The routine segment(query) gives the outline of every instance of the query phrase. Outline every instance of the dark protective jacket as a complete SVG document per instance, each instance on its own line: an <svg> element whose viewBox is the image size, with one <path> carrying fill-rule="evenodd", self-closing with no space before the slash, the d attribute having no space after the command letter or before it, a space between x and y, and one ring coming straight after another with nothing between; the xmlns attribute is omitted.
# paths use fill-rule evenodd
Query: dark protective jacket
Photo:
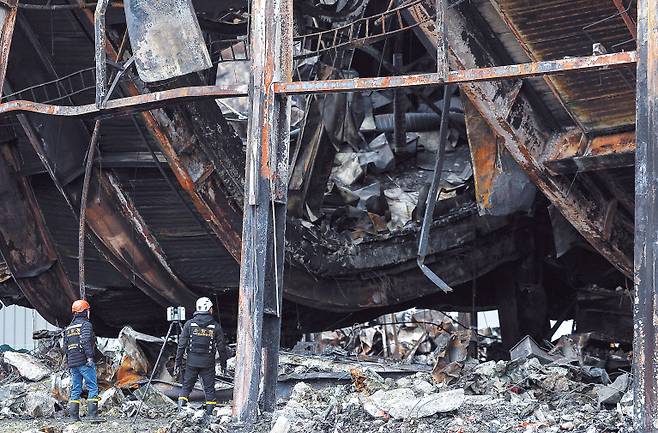
<svg viewBox="0 0 658 433"><path fill-rule="evenodd" d="M94 355L95 337L92 325L88 319L81 314L76 314L72 322L64 331L64 346L67 356L67 363L70 368L79 367L85 364L88 359L93 359Z"/></svg>
<svg viewBox="0 0 658 433"><path fill-rule="evenodd" d="M213 317L210 313L204 312L195 312L192 319L188 320L184 325L179 340L176 358L176 364L180 366L185 353L187 357L186 365L191 367L202 368L207 368L215 365L215 351L219 356L220 364L223 370L226 371L227 352L224 340L224 335L221 326Z"/></svg>

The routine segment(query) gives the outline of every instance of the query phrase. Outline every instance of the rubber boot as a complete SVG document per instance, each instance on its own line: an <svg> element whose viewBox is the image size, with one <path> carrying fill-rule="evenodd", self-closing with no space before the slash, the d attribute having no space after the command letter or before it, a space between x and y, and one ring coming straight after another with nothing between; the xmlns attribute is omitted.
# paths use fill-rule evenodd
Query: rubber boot
<svg viewBox="0 0 658 433"><path fill-rule="evenodd" d="M88 399L87 404L87 420L93 422L101 422L105 421L105 420L99 417L98 414L98 400L96 399Z"/></svg>
<svg viewBox="0 0 658 433"><path fill-rule="evenodd" d="M69 402L69 417L72 422L80 421L79 409L80 407L79 401L74 401L76 402Z"/></svg>
<svg viewBox="0 0 658 433"><path fill-rule="evenodd" d="M183 397L179 397L178 402L178 413L181 413L184 407L187 406L187 399Z"/></svg>

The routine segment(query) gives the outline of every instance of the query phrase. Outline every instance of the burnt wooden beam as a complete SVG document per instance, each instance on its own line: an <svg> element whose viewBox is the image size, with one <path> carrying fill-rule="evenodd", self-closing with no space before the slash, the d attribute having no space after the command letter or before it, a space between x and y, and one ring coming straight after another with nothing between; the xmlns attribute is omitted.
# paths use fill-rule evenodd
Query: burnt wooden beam
<svg viewBox="0 0 658 433"><path fill-rule="evenodd" d="M607 203L597 202L595 197L600 196L586 189L578 179L572 182L563 177L553 176L541 162L553 131L545 125L525 93L520 82L512 81L492 81L467 83L461 86L462 94L468 98L495 132L503 141L506 148L532 181L593 247L611 263L627 276L632 274L632 234L616 224L610 237L604 232ZM476 13L469 7L462 6L448 9L448 30L451 68L457 70L498 65L497 59L493 57L488 41L480 29L474 26L468 17L468 13ZM433 54L437 43L437 31L429 18L432 14L425 5L420 4L410 8L406 18L421 23L414 30L426 46L429 52Z"/></svg>
<svg viewBox="0 0 658 433"><path fill-rule="evenodd" d="M566 174L634 166L636 145L635 132L630 132L618 134L594 137L589 139L578 133L569 132L564 134L559 134L556 138L552 139L550 147L556 149L558 155L550 156L543 163L552 174Z"/></svg>
<svg viewBox="0 0 658 433"><path fill-rule="evenodd" d="M656 263L658 256L658 105L658 3L653 0L640 0L638 4L638 31L637 38L639 58L637 66L636 121L637 145L635 179L635 264L634 281L635 285L633 362L634 422L635 431L645 433L658 431L658 366L656 362L656 347L658 347L658 333L656 319L658 312L657 286L658 282Z"/></svg>
<svg viewBox="0 0 658 433"><path fill-rule="evenodd" d="M64 327L70 320L70 305L77 297L77 292L65 272L47 228L29 181L19 173L19 160L17 148L13 142L3 141L0 145L0 251L15 282L33 307L39 311L43 317L55 326Z"/></svg>

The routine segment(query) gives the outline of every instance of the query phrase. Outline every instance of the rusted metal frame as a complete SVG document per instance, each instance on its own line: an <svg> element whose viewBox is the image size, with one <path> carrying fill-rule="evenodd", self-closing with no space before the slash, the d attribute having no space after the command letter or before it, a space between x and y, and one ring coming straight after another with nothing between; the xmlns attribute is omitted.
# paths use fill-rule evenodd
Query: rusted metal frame
<svg viewBox="0 0 658 433"><path fill-rule="evenodd" d="M551 155L542 163L554 174L566 174L580 172L592 171L623 167L630 167L634 165L635 155L635 133L631 132L611 135L594 137L589 139L581 135L569 132L552 140L556 144L549 146L555 149L557 155Z"/></svg>
<svg viewBox="0 0 658 433"><path fill-rule="evenodd" d="M94 17L95 43L96 82L96 98L95 102L98 109L102 108L107 94L107 55L105 50L105 46L107 41L106 35L105 18L106 11L110 0L99 0L95 8Z"/></svg>
<svg viewBox="0 0 658 433"><path fill-rule="evenodd" d="M70 319L70 305L77 297L76 291L66 274L60 260L29 181L19 173L19 156L14 142L0 142L0 254L5 260L14 280L30 303L35 308L53 325L61 327L66 326Z"/></svg>
<svg viewBox="0 0 658 433"><path fill-rule="evenodd" d="M290 111L289 98L281 96L273 96L274 104L273 113L276 136L272 136L272 154L275 158L270 165L272 169L271 193L272 235L268 242L273 246L269 249L265 282L263 332L263 388L261 398L261 409L266 412L273 412L276 408L276 392L278 377L279 354L281 331L282 309L284 287L285 241L287 210L287 183L290 134ZM281 61L281 66L292 65L292 59ZM284 16L292 18L292 9L290 6L290 14ZM284 3L293 3L287 0Z"/></svg>
<svg viewBox="0 0 658 433"><path fill-rule="evenodd" d="M257 415L262 359L265 279L268 266L268 251L272 244L268 241L272 235L271 231L269 167L270 137L272 126L268 124L273 100L270 90L277 64L274 58L273 43L276 37L272 25L281 19L272 0L253 0L251 4L250 37L250 56L252 61L249 90L250 112L247 129L245 189L238 311L236 360L233 400L233 414L239 422L253 423Z"/></svg>
<svg viewBox="0 0 658 433"><path fill-rule="evenodd" d="M608 67L632 64L636 63L636 53L632 51L598 56L578 57L572 58L502 66L478 67L453 70L449 72L447 79L436 73L384 77L313 81L304 81L288 83L274 83L274 91L278 94L285 94L289 95L298 94L349 92L386 89L446 84L460 84L507 79L526 78L560 73L602 69Z"/></svg>
<svg viewBox="0 0 658 433"><path fill-rule="evenodd" d="M341 49L346 49L375 43L381 40L414 28L422 23L402 25L395 29L387 31L385 24L390 17L388 16L395 16L399 18L400 12L408 9L422 2L424 0L415 0L405 5L402 5L390 10L372 16L360 18L344 26L299 36L295 37L295 42L300 42L303 48L307 39L317 38L318 42L316 50L309 52L295 55L293 59L298 60L318 55L330 51ZM365 36L353 38L355 28L365 23ZM381 32L374 33L370 33L370 22L376 23L380 21L382 22ZM340 32L348 29L350 30L346 41L337 40ZM320 48L323 39L330 39L322 36L332 34L331 43Z"/></svg>
<svg viewBox="0 0 658 433"><path fill-rule="evenodd" d="M456 88L454 85L445 85L444 88L442 113L440 125L440 135L437 154L434 169L434 175L427 196L424 215L419 238L417 264L425 276L444 292L449 292L453 290L445 281L429 268L425 263L426 256L428 252L428 247L429 233L433 219L433 212L440 193L440 189L439 185L443 168L445 151L449 127L448 123L450 107L450 100Z"/></svg>
<svg viewBox="0 0 658 433"><path fill-rule="evenodd" d="M633 2L633 0L629 0L629 7L625 7L622 0L612 0L619 12L633 39L637 41L637 25L630 16L628 12L629 12L630 6Z"/></svg>
<svg viewBox="0 0 658 433"><path fill-rule="evenodd" d="M2 94L3 85L4 83L10 49L17 13L17 6L18 0L0 0L0 9L4 10L4 15L0 30L0 94Z"/></svg>
<svg viewBox="0 0 658 433"><path fill-rule="evenodd" d="M252 60L250 94L250 113L248 125L242 255L240 279L236 364L233 403L233 413L240 422L253 423L257 412L261 367L264 366L261 407L269 412L275 408L275 391L277 381L283 287L283 274L285 251L285 223L287 206L289 127L290 106L286 97L275 95L271 85L276 80L287 82L292 80L292 0L252 0L250 53Z"/></svg>
<svg viewBox="0 0 658 433"><path fill-rule="evenodd" d="M198 184L194 174L207 158L197 148L187 148L187 143L193 142L193 137L187 136L176 130L173 120L166 115L162 110L140 112L142 121L166 157L170 167L182 189L188 194L196 209L226 249L236 260L240 260L240 247L241 243L240 230L233 222L236 216L230 205L226 203L227 199L221 199L227 195L219 186L225 179L214 180L216 173L206 178L202 184ZM123 82L122 90L133 98L147 97L157 100L163 92L142 94L136 83L131 81ZM78 18L83 28L89 29L93 23L93 14L88 10L81 10ZM105 47L109 56L116 57L117 52L112 43L108 42ZM242 87L238 92L234 92L230 97L247 95L247 87ZM107 102L109 106L119 99ZM198 89L202 87L194 87L187 90ZM174 89L173 93L182 89ZM217 99L215 95L209 99Z"/></svg>
<svg viewBox="0 0 658 433"><path fill-rule="evenodd" d="M525 78L573 71L590 70L636 63L635 51L596 56L566 59L551 61L450 71L446 81L437 73L385 77L311 81L283 83L274 83L274 92L278 94L302 94L348 92L434 85L446 83L460 84L464 83L515 78ZM7 102L0 105L0 115L12 112L30 112L58 116L72 117L76 116L107 117L135 113L193 100L214 99L241 97L247 96L247 86L200 86L186 87L145 94L140 94L136 91L134 96L109 100L105 107L100 109L94 104L78 106L57 106L21 100Z"/></svg>
<svg viewBox="0 0 658 433"><path fill-rule="evenodd" d="M520 97L510 116L493 109L496 105L495 97L490 100L490 96L502 90L492 83L465 85L462 90L489 123L497 134L504 140L504 145L512 156L533 182L588 241L615 266L628 275L631 271L628 245L616 239L612 243L603 231L603 215L591 211L600 207L587 198L590 192L582 190L578 182L569 182L564 179L550 176L534 153L546 143L546 136L541 126L537 125L532 108L526 100Z"/></svg>
<svg viewBox="0 0 658 433"><path fill-rule="evenodd" d="M621 152L600 156L588 156L574 157L557 160L547 161L543 162L544 166L553 174L557 175L602 170L625 167L634 167L635 152Z"/></svg>
<svg viewBox="0 0 658 433"><path fill-rule="evenodd" d="M532 181L574 226L601 254L626 275L630 275L632 268L630 254L632 247L632 234L626 233L622 227L615 227L615 233L609 241L602 232L603 219L602 210L606 204L593 202L588 191L578 181L570 182L563 178L551 176L543 166L540 158L546 147L550 132L540 119L525 93L520 91L512 100L509 96L515 89L506 82L489 80L482 82L471 82L461 86L462 94L467 96L483 117L501 139L511 155ZM448 27L451 67L455 70L474 68L497 63L488 49L487 39L458 8L449 8L448 13ZM419 35L431 54L435 54L436 30L428 26L421 26ZM418 9L410 19L422 19L426 12ZM627 60L636 60L634 54Z"/></svg>
<svg viewBox="0 0 658 433"><path fill-rule="evenodd" d="M657 195L658 181L658 3L652 0L639 0L638 5L638 50L636 108L636 132L637 140L635 182L635 253L634 282L635 286L633 359L634 425L636 431L645 433L658 431L658 364L656 352L658 345L658 335L656 319L658 312L657 286L658 282L656 263L658 259L658 199Z"/></svg>
<svg viewBox="0 0 658 433"><path fill-rule="evenodd" d="M68 117L85 116L103 118L131 114L163 107L177 103L181 103L194 100L234 98L247 96L247 86L193 86L143 94L137 93L133 96L108 100L104 107L99 108L94 104L90 104L78 106L63 106L44 104L31 101L17 100L0 104L0 115L15 112L30 112L47 115Z"/></svg>

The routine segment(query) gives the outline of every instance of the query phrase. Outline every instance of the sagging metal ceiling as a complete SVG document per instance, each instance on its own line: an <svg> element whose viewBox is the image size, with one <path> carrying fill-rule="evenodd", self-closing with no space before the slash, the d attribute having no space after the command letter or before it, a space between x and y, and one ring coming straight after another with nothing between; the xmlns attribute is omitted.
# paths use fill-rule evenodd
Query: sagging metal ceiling
<svg viewBox="0 0 658 433"><path fill-rule="evenodd" d="M199 209L168 165L171 155L166 153L154 130L142 117L118 117L104 121L97 166L114 177L158 243L173 274L194 294L212 293L224 301L221 308L231 322L239 276L238 265ZM425 281L415 268L416 229L347 242L324 224L310 225L303 205L301 214L289 220L289 264L286 274L286 295L291 323L336 323L336 315L405 305L435 295L436 289ZM530 7L529 1L492 1L499 15L484 15L484 23L495 30L504 21L527 56L538 61L591 54L593 40L612 51L624 49L628 30L619 16L591 25L617 13L614 5L595 1L545 1ZM456 285L469 285L476 277L486 275L529 254L535 245L524 245L530 225L537 224L550 232L550 223L515 215L494 218L478 216L469 185L453 200L447 200L435 223L433 266ZM553 133L578 124L586 134L596 135L632 128L634 120L634 74L625 68L554 77L546 85L539 79L534 79L536 115L550 125L549 116L558 121ZM12 51L7 81L17 90L93 67L93 45L88 14L78 11L55 13L23 10L20 17L14 43L28 48ZM129 321L145 325L162 310L135 285L141 275L116 269L90 242L86 267L108 330ZM21 174L28 177L69 280L75 283L77 268L77 221L16 121L17 144L21 158ZM173 140L180 139L175 150L181 158L215 152L212 145L204 144L204 128L220 130L215 138L235 134L216 125L226 124L221 113L192 104L160 110L157 119ZM241 197L231 197L220 178L229 167L236 185L242 185L242 165L229 161L221 167L212 156L199 163L198 191L208 187L210 178L224 195L216 199L239 210ZM232 26L221 20L224 5L207 5L199 11L203 29L221 23L222 32ZM619 169L591 176L607 176L620 191L604 188L609 196L628 193L628 169ZM338 73L347 73L351 66L363 75L382 70L364 59L365 50L350 51L356 61L340 67ZM411 70L431 67L431 52L424 52L409 32L409 57L419 57L418 62L409 61ZM463 307L469 303L470 293L462 291L426 302ZM37 130L46 125L53 130L71 128L76 121L44 118L33 119ZM123 22L119 9L111 12L111 41L120 42ZM326 29L341 24L348 15L328 15L312 23ZM93 86L70 97L76 105L94 101ZM385 5L374 2L363 2L362 8L346 8L373 14L385 9ZM373 44L375 56L390 55L391 49L384 37ZM499 34L506 59L520 59L521 55ZM495 284L488 284L489 293L481 295L480 306L494 306ZM460 4L460 12L473 18L484 5ZM245 160L240 144L232 137L231 155L235 161ZM128 299L141 310L117 312L115 304ZM337 65L335 56L320 58L324 73ZM149 152L152 147L157 150L156 158L167 168L164 176ZM300 10L318 11L305 2L297 2ZM82 168L69 167L71 179L80 175ZM334 154L330 154L323 163L331 166ZM127 232L122 235L131 240L137 233ZM621 279L613 268L611 280ZM503 148L493 142L494 153ZM531 94L530 89L523 87L521 94ZM231 123L240 132L240 121ZM420 106L412 94L413 105ZM427 91L424 97L436 97ZM316 310L324 313L311 317Z"/></svg>

